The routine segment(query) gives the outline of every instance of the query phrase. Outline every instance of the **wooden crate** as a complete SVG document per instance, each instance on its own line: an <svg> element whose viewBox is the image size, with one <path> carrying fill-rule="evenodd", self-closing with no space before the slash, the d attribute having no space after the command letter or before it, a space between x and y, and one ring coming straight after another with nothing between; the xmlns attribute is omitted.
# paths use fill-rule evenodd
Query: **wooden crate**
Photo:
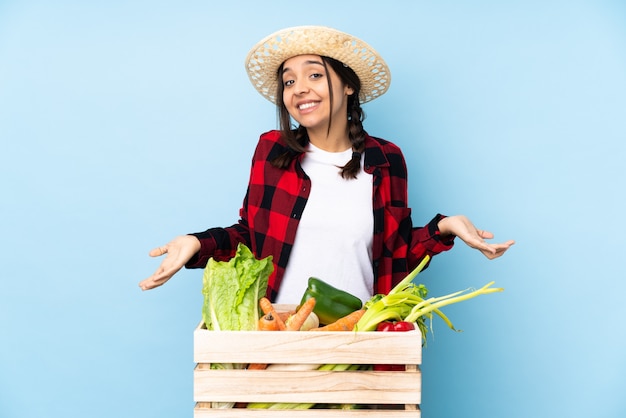
<svg viewBox="0 0 626 418"><path fill-rule="evenodd" d="M196 404L193 417L227 418L328 417L367 417L371 418L420 417L421 387L421 335L419 331L397 332L317 332L208 331L201 322L194 332L194 400ZM375 371L369 370L347 371L284 371L236 369L232 370L211 370L210 363L325 364L406 364L406 371ZM211 408L211 402L273 402L331 404L360 404L363 409L343 410L329 408L302 410L273 410L237 408L225 409Z"/></svg>

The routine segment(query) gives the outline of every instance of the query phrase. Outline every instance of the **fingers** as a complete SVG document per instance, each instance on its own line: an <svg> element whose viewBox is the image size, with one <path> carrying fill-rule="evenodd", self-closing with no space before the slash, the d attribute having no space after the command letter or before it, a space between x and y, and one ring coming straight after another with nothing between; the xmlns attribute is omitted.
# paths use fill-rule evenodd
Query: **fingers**
<svg viewBox="0 0 626 418"><path fill-rule="evenodd" d="M147 290L152 289L161 285L165 281L162 281L161 277L163 273L163 268L159 267L151 277L145 279L139 283L139 287L143 290Z"/></svg>
<svg viewBox="0 0 626 418"><path fill-rule="evenodd" d="M494 257L495 257L497 253L497 249L494 246L494 245L483 242L481 246L476 247L484 254L489 258Z"/></svg>
<svg viewBox="0 0 626 418"><path fill-rule="evenodd" d="M139 286L142 290L146 290L153 289L162 285L168 280L172 277L173 273L167 273L160 269L150 277L140 282Z"/></svg>
<svg viewBox="0 0 626 418"><path fill-rule="evenodd" d="M494 234L488 231L484 230L477 230L478 235L482 238L485 239L490 239L494 238Z"/></svg>
<svg viewBox="0 0 626 418"><path fill-rule="evenodd" d="M153 282L151 279L147 279L142 281L139 284L139 286L143 291L153 289L153 288L159 286Z"/></svg>
<svg viewBox="0 0 626 418"><path fill-rule="evenodd" d="M165 281L159 282L156 281L152 279L147 279L139 283L139 287L144 291L153 289L159 287L165 283Z"/></svg>
<svg viewBox="0 0 626 418"><path fill-rule="evenodd" d="M150 249L149 255L152 257L157 257L166 254L168 251L167 246L160 246L162 247L155 248L151 250Z"/></svg>
<svg viewBox="0 0 626 418"><path fill-rule="evenodd" d="M150 254L156 256L168 253L168 255L162 262L158 269L150 277L145 279L139 283L139 287L143 290L149 290L163 285L179 271L184 266L177 258L176 252L170 255L167 250L161 247L152 250Z"/></svg>
<svg viewBox="0 0 626 418"><path fill-rule="evenodd" d="M161 286L176 274L185 264L200 248L200 242L196 237L188 235L176 238L165 245L153 249L148 252L151 257L167 256L162 261L160 266L153 275L139 283L139 287L144 290L152 289Z"/></svg>
<svg viewBox="0 0 626 418"><path fill-rule="evenodd" d="M506 242L501 244L489 244L490 250L486 252L481 249L481 250L486 257L491 260L499 257L503 255L516 241L510 240Z"/></svg>

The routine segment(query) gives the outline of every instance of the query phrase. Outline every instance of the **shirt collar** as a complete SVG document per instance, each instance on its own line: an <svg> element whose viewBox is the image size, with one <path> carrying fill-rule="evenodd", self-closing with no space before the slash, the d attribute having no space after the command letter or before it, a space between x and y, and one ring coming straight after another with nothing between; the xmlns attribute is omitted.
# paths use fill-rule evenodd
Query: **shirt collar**
<svg viewBox="0 0 626 418"><path fill-rule="evenodd" d="M386 167L390 165L389 161L386 155L380 142L375 138L367 135L365 141L365 154L364 165L366 169L372 167Z"/></svg>

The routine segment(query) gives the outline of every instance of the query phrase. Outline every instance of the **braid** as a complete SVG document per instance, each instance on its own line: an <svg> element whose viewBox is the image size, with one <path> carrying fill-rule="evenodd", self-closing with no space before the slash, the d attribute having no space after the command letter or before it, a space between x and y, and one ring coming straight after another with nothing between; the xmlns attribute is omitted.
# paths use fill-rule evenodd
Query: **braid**
<svg viewBox="0 0 626 418"><path fill-rule="evenodd" d="M362 123L364 115L358 99L354 94L349 100L348 117L348 132L350 141L351 141L353 152L351 160L342 168L341 174L343 178L350 178L355 179L360 171L361 156L364 151L365 145L365 132Z"/></svg>

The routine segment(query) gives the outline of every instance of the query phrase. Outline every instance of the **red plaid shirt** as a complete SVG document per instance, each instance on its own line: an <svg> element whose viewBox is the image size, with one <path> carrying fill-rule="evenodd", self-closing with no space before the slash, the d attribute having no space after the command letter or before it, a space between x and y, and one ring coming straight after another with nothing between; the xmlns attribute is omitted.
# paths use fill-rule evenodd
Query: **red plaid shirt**
<svg viewBox="0 0 626 418"><path fill-rule="evenodd" d="M269 161L286 150L286 144L281 139L279 131L271 131L261 136L253 157L249 183L238 223L227 228L212 228L200 233L193 234L200 240L201 250L186 264L187 268L204 268L211 257L219 261L226 261L233 257L238 243L242 242L248 246L258 259L273 255L274 271L269 279L267 297L274 301L278 292L295 238L299 222L309 195L311 182L300 166L300 157L293 160L288 169L280 169L272 166ZM437 224L443 215L438 215L425 226L418 228L413 227L407 200L407 173L405 161L400 149L395 145L382 139L366 136L364 170L373 175L373 210L374 222L373 253L374 293L386 293L409 273L427 255L431 256L450 249L453 244L453 237L440 237Z"/></svg>

